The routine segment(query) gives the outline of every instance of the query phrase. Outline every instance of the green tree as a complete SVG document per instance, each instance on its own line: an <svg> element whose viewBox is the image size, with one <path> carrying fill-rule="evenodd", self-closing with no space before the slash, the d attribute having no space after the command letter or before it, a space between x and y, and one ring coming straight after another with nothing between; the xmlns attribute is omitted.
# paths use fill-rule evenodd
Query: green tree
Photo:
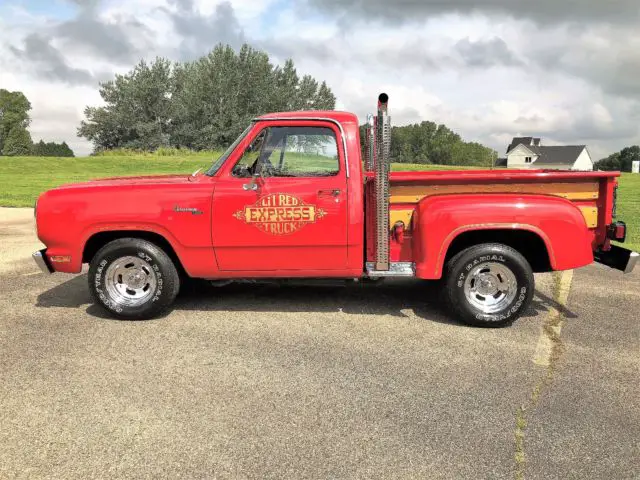
<svg viewBox="0 0 640 480"><path fill-rule="evenodd" d="M207 55L192 62L173 64L160 57L150 64L141 61L130 73L100 85L100 93L106 105L102 107L86 107L85 112L86 120L81 123L77 134L92 141L96 150L124 147L151 150L164 145L197 149L209 149L227 146L237 137L251 119L267 112L312 109L334 109L336 99L324 81L320 84L310 76L299 77L292 61L288 60L282 67L272 65L266 53L244 44L237 53L231 46L219 44Z"/></svg>
<svg viewBox="0 0 640 480"><path fill-rule="evenodd" d="M38 142L33 144L32 148L31 153L34 156L45 156L45 152L46 146L45 142L42 139Z"/></svg>
<svg viewBox="0 0 640 480"><path fill-rule="evenodd" d="M632 166L632 161L640 161L640 146L634 145L636 146L627 147L621 150L619 158L620 160L620 170L626 172L631 172Z"/></svg>
<svg viewBox="0 0 640 480"><path fill-rule="evenodd" d="M32 139L27 129L16 124L9 132L4 142L2 153L2 155L9 156L26 156L30 154L32 149Z"/></svg>
<svg viewBox="0 0 640 480"><path fill-rule="evenodd" d="M392 162L472 166L480 166L491 167L497 157L497 152L478 143L472 142L464 142L460 136L444 125L440 125L429 121L424 121L418 124L396 127L392 127L390 156ZM365 126L360 126L361 142L364 146Z"/></svg>
<svg viewBox="0 0 640 480"><path fill-rule="evenodd" d="M273 69L266 54L244 45L237 54L230 46L219 45L210 53L194 62L183 65L178 72L178 90L174 99L176 132L172 144L197 149L208 149L228 145L246 126L250 119L267 111L266 106L273 90Z"/></svg>
<svg viewBox="0 0 640 480"><path fill-rule="evenodd" d="M66 142L67 141L63 141L58 147L58 155L56 156L65 157L73 157L75 156L73 151Z"/></svg>
<svg viewBox="0 0 640 480"><path fill-rule="evenodd" d="M74 153L65 141L60 144L54 142L50 142L46 143L42 140L38 141L40 142L34 144L31 151L31 155L35 156L54 157L74 157Z"/></svg>
<svg viewBox="0 0 640 480"><path fill-rule="evenodd" d="M619 151L609 156L594 163L594 170L616 171L620 171L620 156Z"/></svg>
<svg viewBox="0 0 640 480"><path fill-rule="evenodd" d="M631 172L632 166L632 162L640 160L640 146L635 146L625 147L619 152L614 153L605 158L595 162L594 169L598 170Z"/></svg>
<svg viewBox="0 0 640 480"><path fill-rule="evenodd" d="M31 110L31 104L22 92L11 92L4 89L0 89L0 152L4 151L5 142L7 141L10 133L14 128L27 129L30 123L29 111ZM13 135L21 135L19 132Z"/></svg>
<svg viewBox="0 0 640 480"><path fill-rule="evenodd" d="M148 150L170 145L171 129L171 100L173 93L173 63L166 59L157 58L151 65L142 60L132 71L125 75L117 75L115 80L100 84L100 94L107 105L103 107L87 107L85 111L86 121L82 121L77 134L94 142L96 146L102 149L120 147L127 147Z"/></svg>

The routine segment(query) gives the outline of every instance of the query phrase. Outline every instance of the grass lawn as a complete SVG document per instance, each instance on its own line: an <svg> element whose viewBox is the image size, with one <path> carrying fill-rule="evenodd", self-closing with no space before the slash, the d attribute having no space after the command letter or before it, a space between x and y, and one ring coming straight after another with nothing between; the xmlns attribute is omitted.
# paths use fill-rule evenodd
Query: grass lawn
<svg viewBox="0 0 640 480"><path fill-rule="evenodd" d="M106 177L153 174L190 173L201 167L209 167L213 161L211 154L204 156L191 155L183 157L154 156L148 155L113 157L109 156L99 157L65 158L43 157L0 157L0 206L9 206L16 207L33 206L36 198L42 192L65 183L71 183Z"/></svg>
<svg viewBox="0 0 640 480"><path fill-rule="evenodd" d="M201 167L208 167L218 155L210 152L203 155L171 156L141 155L94 157L72 158L4 157L0 157L0 206L21 207L32 207L39 193L62 184L107 177L152 174L190 173ZM640 175L622 174L618 196L618 218L625 221L630 227L627 241L624 245L640 252ZM414 164L392 164L393 171L408 171L458 169L465 168Z"/></svg>
<svg viewBox="0 0 640 480"><path fill-rule="evenodd" d="M640 174L623 173L619 181L617 208L617 219L625 221L629 229L626 241L621 245L636 251L640 251Z"/></svg>
<svg viewBox="0 0 640 480"><path fill-rule="evenodd" d="M221 153L210 153L203 155L173 156L138 155L70 158L32 157L0 157L0 206L19 207L32 207L39 193L66 183L71 183L107 177L155 174L191 173L201 167L208 168ZM426 170L454 169L452 167L404 164L393 164L393 170Z"/></svg>

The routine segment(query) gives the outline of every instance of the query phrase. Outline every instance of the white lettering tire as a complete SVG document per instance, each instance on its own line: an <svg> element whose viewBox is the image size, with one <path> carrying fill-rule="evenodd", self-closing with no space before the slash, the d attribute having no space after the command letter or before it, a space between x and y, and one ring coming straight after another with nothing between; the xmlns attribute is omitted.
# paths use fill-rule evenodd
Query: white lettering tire
<svg viewBox="0 0 640 480"><path fill-rule="evenodd" d="M139 320L157 317L172 304L179 290L180 282L177 270L173 262L163 249L148 241L135 238L121 238L108 243L98 251L91 261L88 276L89 289L95 303L101 306L111 315L122 319Z"/></svg>
<svg viewBox="0 0 640 480"><path fill-rule="evenodd" d="M446 266L444 287L447 301L456 318L467 324L483 327L502 327L510 324L526 311L533 297L535 286L534 276L531 267L525 258L516 250L503 244L492 243L474 246L461 251L449 260Z"/></svg>

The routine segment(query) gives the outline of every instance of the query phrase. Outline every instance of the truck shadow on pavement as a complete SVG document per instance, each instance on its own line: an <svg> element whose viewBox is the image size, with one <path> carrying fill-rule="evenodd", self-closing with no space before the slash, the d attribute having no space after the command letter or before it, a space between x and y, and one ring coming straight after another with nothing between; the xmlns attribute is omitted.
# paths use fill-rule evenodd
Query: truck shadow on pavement
<svg viewBox="0 0 640 480"><path fill-rule="evenodd" d="M442 296L438 283L416 280L390 280L376 284L370 282L344 283L325 281L294 281L283 283L265 281L236 283L216 287L205 281L192 280L183 285L174 305L165 316L173 310L190 311L241 311L261 313L276 312L309 312L328 313L339 312L362 315L389 315L405 319L413 314L425 320L454 325L465 326L450 316ZM83 273L40 294L37 298L36 308L64 308L77 309L88 304L87 313L98 318L113 319L104 310L93 304L87 286L87 276ZM522 318L533 319L554 309L560 312L566 318L577 318L576 314L540 291L536 291L532 304Z"/></svg>

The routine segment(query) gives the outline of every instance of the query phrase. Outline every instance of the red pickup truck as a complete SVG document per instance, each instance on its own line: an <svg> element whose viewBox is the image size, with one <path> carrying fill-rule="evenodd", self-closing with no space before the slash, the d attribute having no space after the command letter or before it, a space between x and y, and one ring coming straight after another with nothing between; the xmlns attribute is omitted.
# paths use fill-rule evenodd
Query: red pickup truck
<svg viewBox="0 0 640 480"><path fill-rule="evenodd" d="M130 319L153 318L172 304L184 279L311 278L373 279L407 277L441 281L454 316L463 321L478 326L500 326L513 322L528 306L534 293L534 272L574 269L597 261L626 272L632 270L639 254L611 244L611 240L624 241L626 224L614 220L618 173L523 170L475 170L389 173L390 124L385 93L379 97L377 117L370 116L362 155L358 119L354 114L334 111L275 113L256 118L230 147L206 172L197 174L106 179L59 187L41 194L36 204L37 233L47 248L33 254L42 271L80 273L84 262L89 264L88 284L94 300L114 316Z"/></svg>

